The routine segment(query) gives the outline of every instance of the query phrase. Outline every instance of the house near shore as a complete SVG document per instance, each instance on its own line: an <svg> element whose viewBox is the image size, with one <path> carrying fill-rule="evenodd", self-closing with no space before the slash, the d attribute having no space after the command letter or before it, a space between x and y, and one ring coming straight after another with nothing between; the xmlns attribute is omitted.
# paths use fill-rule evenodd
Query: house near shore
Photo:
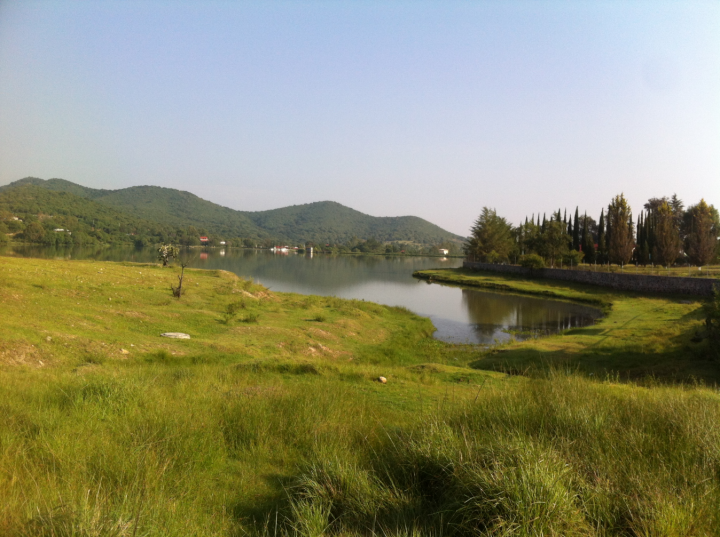
<svg viewBox="0 0 720 537"><path fill-rule="evenodd" d="M439 249L439 253L443 255L448 255L449 251L448 249Z"/></svg>
<svg viewBox="0 0 720 537"><path fill-rule="evenodd" d="M208 237L206 236L201 236L199 239L202 244L207 244L209 241Z"/></svg>

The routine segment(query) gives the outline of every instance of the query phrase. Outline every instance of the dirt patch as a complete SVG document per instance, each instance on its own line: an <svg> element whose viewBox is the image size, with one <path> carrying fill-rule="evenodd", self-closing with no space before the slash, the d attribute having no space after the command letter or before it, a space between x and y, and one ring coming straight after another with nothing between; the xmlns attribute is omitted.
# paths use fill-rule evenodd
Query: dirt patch
<svg viewBox="0 0 720 537"><path fill-rule="evenodd" d="M239 294L245 297L250 298L255 300L259 300L259 298L247 291L243 289L233 289L232 292L234 294Z"/></svg>
<svg viewBox="0 0 720 537"><path fill-rule="evenodd" d="M347 356L352 356L348 351L340 351L332 349L317 342L313 342L303 353L304 355L308 356L329 358L336 359L340 357Z"/></svg>
<svg viewBox="0 0 720 537"><path fill-rule="evenodd" d="M11 366L27 366L35 368L41 368L48 365L51 357L36 346L23 342L7 342L0 350L0 364Z"/></svg>
<svg viewBox="0 0 720 537"><path fill-rule="evenodd" d="M338 339L334 334L318 328L311 328L307 330L311 334L317 337L321 337L335 341Z"/></svg>

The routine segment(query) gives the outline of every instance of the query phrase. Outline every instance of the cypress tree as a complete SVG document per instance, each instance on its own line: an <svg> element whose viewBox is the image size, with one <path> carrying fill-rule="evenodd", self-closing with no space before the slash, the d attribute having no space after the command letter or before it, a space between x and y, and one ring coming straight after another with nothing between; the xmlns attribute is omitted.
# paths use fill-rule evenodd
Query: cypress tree
<svg viewBox="0 0 720 537"><path fill-rule="evenodd" d="M608 207L606 239L608 248L609 260L611 263L622 264L627 264L632 258L635 241L631 209L623 194L615 195Z"/></svg>
<svg viewBox="0 0 720 537"><path fill-rule="evenodd" d="M541 228L542 232L544 232L546 228L546 215L547 214L543 213L543 218Z"/></svg>
<svg viewBox="0 0 720 537"><path fill-rule="evenodd" d="M587 263L594 263L596 260L596 254L593 237L588 224L588 218L586 212L583 221L582 250L584 253L584 261Z"/></svg>
<svg viewBox="0 0 720 537"><path fill-rule="evenodd" d="M573 230L572 241L572 245L574 250L580 250L580 242L579 217L578 207L576 207Z"/></svg>
<svg viewBox="0 0 720 537"><path fill-rule="evenodd" d="M607 254L606 243L606 239L604 219L604 207L601 211L598 227L598 261L602 263L606 262Z"/></svg>
<svg viewBox="0 0 720 537"><path fill-rule="evenodd" d="M631 260L634 260L637 264L637 261L639 254L638 244L636 232L636 227L633 222L633 216L631 211L630 214L628 223L629 229L629 233L633 244L632 255Z"/></svg>
<svg viewBox="0 0 720 537"><path fill-rule="evenodd" d="M640 252L639 257L640 262L644 265L648 262L648 260L644 253L644 245L648 240L648 216L646 211L641 211L641 218L638 224L638 233L637 248Z"/></svg>
<svg viewBox="0 0 720 537"><path fill-rule="evenodd" d="M574 230L573 225L571 220L567 225L567 232L569 236L573 237L574 233Z"/></svg>
<svg viewBox="0 0 720 537"><path fill-rule="evenodd" d="M649 213L648 224L648 235L647 239L651 256L656 244L656 217L654 213Z"/></svg>

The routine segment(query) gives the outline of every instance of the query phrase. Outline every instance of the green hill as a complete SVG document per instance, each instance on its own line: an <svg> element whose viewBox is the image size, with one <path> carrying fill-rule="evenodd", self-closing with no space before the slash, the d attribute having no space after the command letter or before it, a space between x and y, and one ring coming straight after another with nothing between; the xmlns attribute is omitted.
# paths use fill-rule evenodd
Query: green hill
<svg viewBox="0 0 720 537"><path fill-rule="evenodd" d="M2 214L21 216L25 226L37 221L44 230L45 237L30 238L30 242L56 242L60 239L67 243L83 243L100 242L104 243L135 242L135 237L144 236L160 241L175 235L177 231L168 226L153 221L133 217L124 212L70 192L51 190L31 181L25 181L10 188L6 187L0 188L0 224L4 225ZM71 235L52 233L56 227L72 231Z"/></svg>
<svg viewBox="0 0 720 537"><path fill-rule="evenodd" d="M409 241L421 243L437 243L450 240L462 240L461 238L421 218L412 216L392 217L373 217L332 201L324 201L265 211L244 213L259 227L274 236L300 237L308 241L337 243L349 241L353 236L364 239L373 237L381 241Z"/></svg>
<svg viewBox="0 0 720 537"><path fill-rule="evenodd" d="M373 238L382 241L407 241L423 244L435 244L447 241L460 243L463 239L423 219L413 216L391 217L373 217L332 201L326 201L257 212L238 211L210 202L190 193L174 189L152 186L139 186L116 190L91 189L62 179L43 180L36 178L25 178L0 188L0 192L12 197L11 191L19 187L34 187L68 194L104 205L135 219L155 222L161 225L183 228L190 226L218 236L285 240L293 242L313 241L319 243L344 243L354 238L364 239Z"/></svg>
<svg viewBox="0 0 720 537"><path fill-rule="evenodd" d="M176 226L193 226L221 236L264 238L269 235L263 230L258 228L244 213L227 208L202 199L191 193L168 188L152 186L139 186L113 191L107 191L93 199L99 202L139 218L151 219L161 223Z"/></svg>

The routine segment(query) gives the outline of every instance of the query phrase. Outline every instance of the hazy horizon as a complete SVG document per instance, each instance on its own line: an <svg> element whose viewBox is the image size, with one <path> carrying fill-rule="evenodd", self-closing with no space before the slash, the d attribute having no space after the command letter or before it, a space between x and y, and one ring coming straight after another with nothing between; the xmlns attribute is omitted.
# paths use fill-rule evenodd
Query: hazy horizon
<svg viewBox="0 0 720 537"><path fill-rule="evenodd" d="M701 200L720 206L720 2L708 2L326 2L0 1L0 186L25 177L60 178L92 188L116 189L142 185L176 188L235 210L256 211L330 200L374 216L417 216L465 237L483 205L493 207L515 225L532 214L579 208L595 218L615 194L624 192L637 216L647 198L677 194L688 206Z"/></svg>

